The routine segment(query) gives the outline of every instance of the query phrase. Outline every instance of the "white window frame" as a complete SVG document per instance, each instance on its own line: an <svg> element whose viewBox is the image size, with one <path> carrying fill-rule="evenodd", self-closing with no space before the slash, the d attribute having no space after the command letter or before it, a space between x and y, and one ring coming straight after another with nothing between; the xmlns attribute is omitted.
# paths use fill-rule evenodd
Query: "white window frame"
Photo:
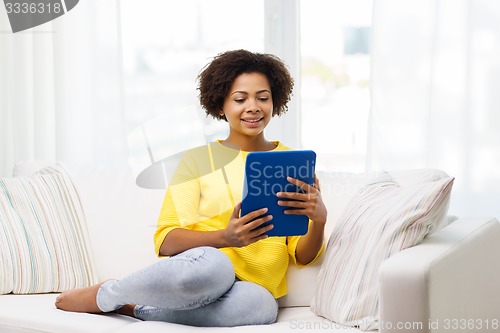
<svg viewBox="0 0 500 333"><path fill-rule="evenodd" d="M294 87L294 93L291 100L288 105L288 112L284 115L273 120L268 127L266 137L272 140L278 139L286 145L296 149L301 148L301 125L300 120L301 116L300 101L300 71L300 0L265 0L264 12L265 18L265 34L264 48L265 52L277 55L286 63L295 82Z"/></svg>

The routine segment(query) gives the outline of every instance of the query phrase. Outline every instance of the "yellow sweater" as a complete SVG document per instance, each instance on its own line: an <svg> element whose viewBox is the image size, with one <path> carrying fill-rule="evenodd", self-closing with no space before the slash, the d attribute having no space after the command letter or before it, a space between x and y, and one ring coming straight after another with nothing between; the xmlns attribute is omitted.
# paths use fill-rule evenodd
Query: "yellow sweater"
<svg viewBox="0 0 500 333"><path fill-rule="evenodd" d="M191 149L184 154L174 174L170 180L161 210L154 239L156 253L159 255L160 248L167 234L175 228L182 228L200 231L214 231L226 228L235 205L242 199L242 193L245 161L248 152L227 148L218 141L207 145ZM247 246L239 248L230 247L221 249L232 261L236 275L239 279L256 283L266 288L277 298L283 296L287 293L286 274L290 256L297 266L295 252L300 235L290 237L270 237ZM276 146L275 150L287 150L291 149L275 141Z"/></svg>

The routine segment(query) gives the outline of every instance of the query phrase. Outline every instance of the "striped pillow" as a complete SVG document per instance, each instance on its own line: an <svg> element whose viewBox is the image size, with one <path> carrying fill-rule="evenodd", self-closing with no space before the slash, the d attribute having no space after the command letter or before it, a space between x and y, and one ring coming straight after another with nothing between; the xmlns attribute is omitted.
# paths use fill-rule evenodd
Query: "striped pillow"
<svg viewBox="0 0 500 333"><path fill-rule="evenodd" d="M0 294L24 294L58 292L74 288L87 286L97 282L91 259L84 216L77 193L68 176L59 165L40 170L31 177L0 178Z"/></svg>
<svg viewBox="0 0 500 333"><path fill-rule="evenodd" d="M311 305L312 311L334 322L349 326L354 326L364 331L378 329L378 268L385 259L402 250L420 243L426 235L440 228L445 224L451 190L454 179L450 177L409 187L400 187L388 173L384 173L362 188L350 201L333 231L328 242L324 260L318 276L318 282Z"/></svg>

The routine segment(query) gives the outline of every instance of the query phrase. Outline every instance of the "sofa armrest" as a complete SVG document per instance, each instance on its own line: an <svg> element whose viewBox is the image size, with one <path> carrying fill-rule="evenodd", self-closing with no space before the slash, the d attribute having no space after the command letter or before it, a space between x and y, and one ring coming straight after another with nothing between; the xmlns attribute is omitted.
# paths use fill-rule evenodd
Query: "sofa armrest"
<svg viewBox="0 0 500 333"><path fill-rule="evenodd" d="M480 332L497 332L500 328L500 263L497 258L500 253L500 223L494 218L471 218L467 219L459 219L443 229L427 237L421 244L405 250L384 261L379 270L380 332Z"/></svg>

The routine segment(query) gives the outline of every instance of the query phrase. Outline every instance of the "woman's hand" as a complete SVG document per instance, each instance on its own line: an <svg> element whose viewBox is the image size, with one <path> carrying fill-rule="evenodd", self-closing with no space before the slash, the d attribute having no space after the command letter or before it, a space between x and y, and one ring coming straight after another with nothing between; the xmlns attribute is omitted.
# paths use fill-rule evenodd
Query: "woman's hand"
<svg viewBox="0 0 500 333"><path fill-rule="evenodd" d="M313 186L292 177L287 177L287 180L291 183L301 188L304 193L292 192L278 192L277 195L279 199L293 199L291 200L279 200L278 205L294 208L285 210L285 214L300 215L306 215L308 218L316 223L322 224L326 224L327 216L327 210L324 204L319 187L319 181L315 176L314 184Z"/></svg>
<svg viewBox="0 0 500 333"><path fill-rule="evenodd" d="M224 237L229 247L242 247L251 244L268 237L265 233L273 228L272 224L259 228L263 223L268 222L273 219L271 215L259 217L267 212L267 208L263 208L258 210L253 211L241 217L239 217L241 209L241 202L239 202L234 209L227 227L224 231Z"/></svg>
<svg viewBox="0 0 500 333"><path fill-rule="evenodd" d="M296 252L296 256L297 262L305 265L311 262L317 255L321 249L323 243L324 231L327 219L327 210L322 199L318 179L315 177L314 185L312 186L306 183L296 179L288 177L288 181L293 184L300 187L304 193L286 192L280 192L276 195L282 199L294 199L292 200L279 200L278 204L282 206L293 208L285 210L285 214L297 214L306 215L312 222L308 230L307 234L301 237L297 245Z"/></svg>

